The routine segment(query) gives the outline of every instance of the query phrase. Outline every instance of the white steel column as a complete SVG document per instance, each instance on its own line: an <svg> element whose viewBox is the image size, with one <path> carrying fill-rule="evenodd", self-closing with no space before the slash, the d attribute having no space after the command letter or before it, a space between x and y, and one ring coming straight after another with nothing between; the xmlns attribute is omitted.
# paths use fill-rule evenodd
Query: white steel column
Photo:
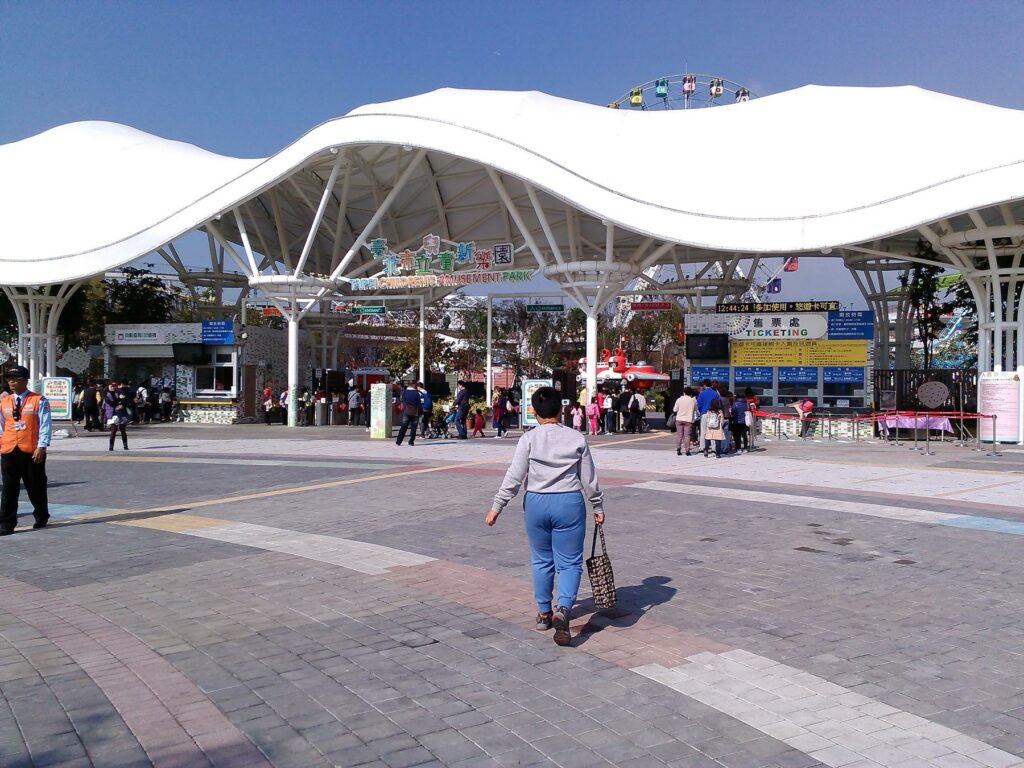
<svg viewBox="0 0 1024 768"><path fill-rule="evenodd" d="M597 355L597 337L598 333L597 316L597 310L593 309L586 316L586 387L588 400L596 395Z"/></svg>
<svg viewBox="0 0 1024 768"><path fill-rule="evenodd" d="M425 302L423 296L420 297L419 318L419 381L426 385L427 381L425 363Z"/></svg>
<svg viewBox="0 0 1024 768"><path fill-rule="evenodd" d="M488 294L486 305L486 351L485 374L486 407L490 408L493 399L492 384L493 375L492 368L492 336L493 314L493 302L492 297Z"/></svg>
<svg viewBox="0 0 1024 768"><path fill-rule="evenodd" d="M293 300L290 307L290 311L287 319L288 325L288 372L287 376L288 392L288 427L297 427L297 393L299 378L299 331L298 304Z"/></svg>

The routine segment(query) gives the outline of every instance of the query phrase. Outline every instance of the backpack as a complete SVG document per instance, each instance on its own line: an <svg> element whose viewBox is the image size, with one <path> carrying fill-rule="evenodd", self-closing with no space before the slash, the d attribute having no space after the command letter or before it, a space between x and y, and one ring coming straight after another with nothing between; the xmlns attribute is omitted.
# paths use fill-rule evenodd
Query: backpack
<svg viewBox="0 0 1024 768"><path fill-rule="evenodd" d="M706 429L717 429L721 427L721 413L719 412L710 411L705 414L707 420Z"/></svg>

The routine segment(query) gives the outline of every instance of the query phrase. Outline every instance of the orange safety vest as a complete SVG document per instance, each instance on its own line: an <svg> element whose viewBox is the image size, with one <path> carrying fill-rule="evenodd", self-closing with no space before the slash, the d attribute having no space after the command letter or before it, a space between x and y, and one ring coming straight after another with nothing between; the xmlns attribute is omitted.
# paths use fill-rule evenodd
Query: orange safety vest
<svg viewBox="0 0 1024 768"><path fill-rule="evenodd" d="M41 399L39 394L27 391L22 397L21 414L21 420L16 422L13 415L15 399L13 394L5 394L0 402L0 410L3 414L3 431L0 435L0 453L7 454L12 452L16 448L26 453L33 454L38 446L39 436L39 426L38 411Z"/></svg>

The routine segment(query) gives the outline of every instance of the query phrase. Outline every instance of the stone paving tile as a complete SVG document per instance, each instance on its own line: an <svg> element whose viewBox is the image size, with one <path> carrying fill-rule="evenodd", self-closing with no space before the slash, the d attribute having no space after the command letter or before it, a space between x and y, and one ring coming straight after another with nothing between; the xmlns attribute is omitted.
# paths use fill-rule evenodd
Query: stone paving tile
<svg viewBox="0 0 1024 768"><path fill-rule="evenodd" d="M862 755L949 765L955 755L993 768L1024 751L1024 671L1018 653L1023 625L1016 557L996 532L942 529L828 510L686 497L609 482L610 542L620 586L621 614L593 619L584 603L576 626L587 630L572 652L558 649L530 628L527 553L517 516L510 511L495 530L479 525L499 472L446 471L203 508L212 527L240 524L324 536L440 559L374 576L314 559L130 525L76 525L7 539L0 574L59 593L61 598L133 637L141 647L177 672L227 723L277 765L729 765L812 767L816 753L837 747L859 755L847 765L867 767ZM39 685L49 691L39 712L63 711L76 732L75 718L121 716L86 672L116 682L116 666L90 665L59 647L59 637L33 636L17 618L5 624L0 613L0 737L6 732L22 740L9 702L29 698ZM640 663L667 663L667 670L702 652L729 659L730 649L743 649L844 691L808 691L833 701L784 713L783 722L767 723L756 713L804 685L754 669L759 684L737 689L730 669L711 669L726 678L704 683L735 699L742 692L749 722L628 670ZM606 466L618 463L625 478L642 455L648 470L669 465L668 456L629 447L606 449ZM72 755L58 717L41 717L39 730ZM131 763L132 751L105 752L106 764ZM185 703L178 726L197 728ZM836 471L839 489L856 473ZM348 447L328 445L328 454L347 456ZM824 753L833 763L849 757L839 750ZM807 752L786 741L805 735ZM758 473L784 462L750 464ZM467 735L473 728L490 751ZM139 663L121 653L121 666Z"/></svg>

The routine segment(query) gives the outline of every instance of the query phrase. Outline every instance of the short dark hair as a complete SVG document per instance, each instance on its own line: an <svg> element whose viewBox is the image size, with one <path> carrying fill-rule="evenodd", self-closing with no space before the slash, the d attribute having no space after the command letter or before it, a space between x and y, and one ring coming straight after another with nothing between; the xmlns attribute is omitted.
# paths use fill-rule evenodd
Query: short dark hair
<svg viewBox="0 0 1024 768"><path fill-rule="evenodd" d="M709 378L705 378L701 383L703 387L710 387L712 383L710 379Z"/></svg>
<svg viewBox="0 0 1024 768"><path fill-rule="evenodd" d="M696 394L694 389L690 386L686 386L683 390L683 394L687 396L693 396Z"/></svg>
<svg viewBox="0 0 1024 768"><path fill-rule="evenodd" d="M537 416L546 419L558 416L561 411L561 397L559 392L550 386L544 386L536 390L531 397L531 403Z"/></svg>

